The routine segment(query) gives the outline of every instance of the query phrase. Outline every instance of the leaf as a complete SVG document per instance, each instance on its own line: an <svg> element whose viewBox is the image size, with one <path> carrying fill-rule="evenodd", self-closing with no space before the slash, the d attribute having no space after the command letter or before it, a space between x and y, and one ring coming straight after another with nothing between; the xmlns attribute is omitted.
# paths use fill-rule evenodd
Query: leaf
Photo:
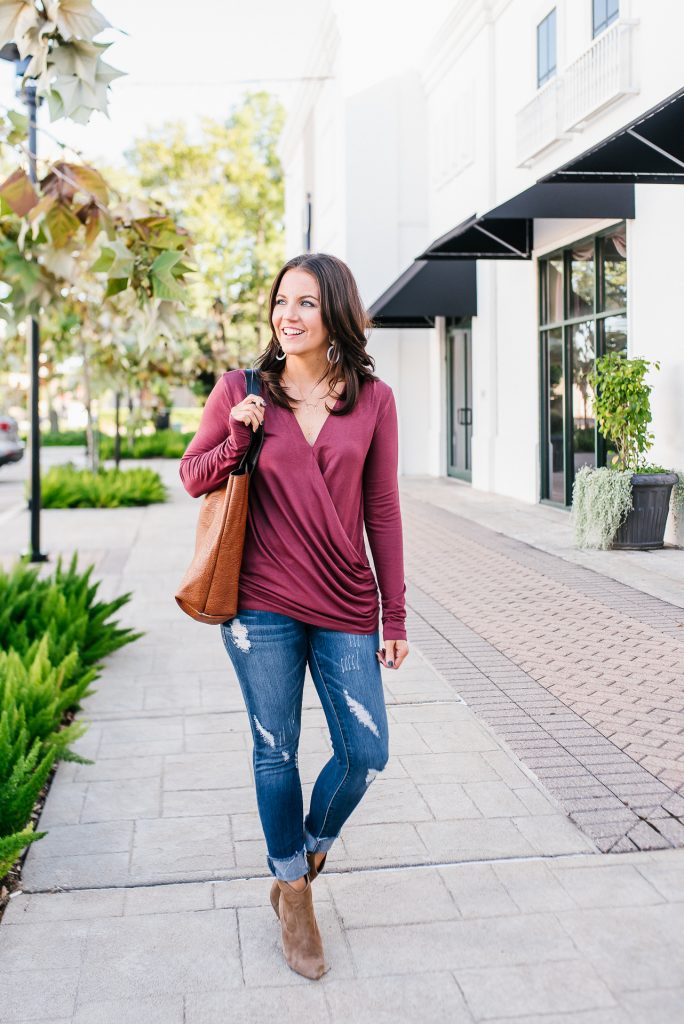
<svg viewBox="0 0 684 1024"><path fill-rule="evenodd" d="M127 289L129 282L129 278L111 278L108 282L104 297L110 297L119 293Z"/></svg>
<svg viewBox="0 0 684 1024"><path fill-rule="evenodd" d="M183 253L177 250L165 251L159 254L155 259L151 268L153 272L162 273L169 271L182 259Z"/></svg>
<svg viewBox="0 0 684 1024"><path fill-rule="evenodd" d="M183 303L185 303L187 298L187 290L181 286L171 274L164 274L162 275L151 273L151 278L154 296L159 299Z"/></svg>
<svg viewBox="0 0 684 1024"><path fill-rule="evenodd" d="M10 145L24 144L28 133L29 123L28 116L18 111L10 110L7 113L7 117L11 124L12 128L7 135L7 140Z"/></svg>
<svg viewBox="0 0 684 1024"><path fill-rule="evenodd" d="M115 254L112 249L105 246L103 246L97 259L90 267L91 272L98 273L105 273L113 266L115 259Z"/></svg>
<svg viewBox="0 0 684 1024"><path fill-rule="evenodd" d="M0 186L0 193L17 216L25 216L39 201L34 187L27 174L22 169L16 169Z"/></svg>
<svg viewBox="0 0 684 1024"><path fill-rule="evenodd" d="M80 221L66 203L57 202L46 214L44 223L54 247L61 248L66 245L80 229Z"/></svg>
<svg viewBox="0 0 684 1024"><path fill-rule="evenodd" d="M56 21L59 32L66 39L76 38L90 40L105 28L111 26L104 16L93 7L91 0L45 0L46 11L50 19Z"/></svg>
<svg viewBox="0 0 684 1024"><path fill-rule="evenodd" d="M41 20L32 0L3 0L0 4L0 45L13 42L18 43L31 27L39 25Z"/></svg>
<svg viewBox="0 0 684 1024"><path fill-rule="evenodd" d="M100 173L92 167L86 165L68 164L62 165L68 169L68 173L75 182L81 191L86 192L93 196L103 204L107 203L109 196L109 189L106 182Z"/></svg>

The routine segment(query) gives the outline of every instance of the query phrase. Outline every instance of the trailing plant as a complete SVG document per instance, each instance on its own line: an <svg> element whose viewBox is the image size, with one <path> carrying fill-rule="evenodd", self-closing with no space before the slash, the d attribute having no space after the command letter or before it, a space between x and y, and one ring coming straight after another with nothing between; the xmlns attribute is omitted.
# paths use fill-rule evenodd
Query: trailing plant
<svg viewBox="0 0 684 1024"><path fill-rule="evenodd" d="M158 473L146 468L136 468L128 470L108 469L99 468L96 473L88 469L78 469L71 463L50 468L42 478L42 498L44 508L110 508L139 506L166 501L167 490Z"/></svg>
<svg viewBox="0 0 684 1024"><path fill-rule="evenodd" d="M607 549L633 506L632 497L632 470L620 470L607 467L595 468L583 466L577 472L573 486L573 500L571 514L577 547Z"/></svg>
<svg viewBox="0 0 684 1024"><path fill-rule="evenodd" d="M645 462L644 455L653 445L653 434L648 430L652 418L650 404L651 385L646 383L645 378L651 366L658 370L661 364L638 358L627 359L619 353L611 352L597 359L595 368L587 377L595 393L594 405L597 422L601 433L615 444L617 452L614 462L619 470L631 469L636 473Z"/></svg>

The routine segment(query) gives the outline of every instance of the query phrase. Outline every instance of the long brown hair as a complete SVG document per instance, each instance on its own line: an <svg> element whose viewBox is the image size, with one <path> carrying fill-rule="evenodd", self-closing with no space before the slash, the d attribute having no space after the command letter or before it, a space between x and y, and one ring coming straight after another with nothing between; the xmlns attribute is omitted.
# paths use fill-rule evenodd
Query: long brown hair
<svg viewBox="0 0 684 1024"><path fill-rule="evenodd" d="M290 269L298 269L309 272L316 278L319 287L322 321L334 343L334 354L338 356L338 362L333 362L320 380L330 375L330 387L328 395L332 395L338 383L343 380L345 384L344 401L338 410L331 410L333 415L345 415L355 407L363 380L376 380L374 359L366 350L367 342L366 331L373 325L361 300L356 282L349 268L341 259L327 253L307 253L295 257L286 262L277 275L271 288L269 304L269 320L272 334L269 344L253 365L259 372L263 387L268 391L273 403L292 410L294 401L285 391L281 383L281 374L286 361L275 359L280 346L273 325L273 312L283 276Z"/></svg>

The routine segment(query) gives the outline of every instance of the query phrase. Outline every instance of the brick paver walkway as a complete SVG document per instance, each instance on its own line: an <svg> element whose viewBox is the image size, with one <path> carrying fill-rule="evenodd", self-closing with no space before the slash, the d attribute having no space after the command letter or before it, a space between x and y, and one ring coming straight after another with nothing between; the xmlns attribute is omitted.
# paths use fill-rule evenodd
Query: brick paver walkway
<svg viewBox="0 0 684 1024"><path fill-rule="evenodd" d="M425 625L418 627L422 641L433 629L432 655L466 701L499 731L561 801L572 818L605 849L622 850L684 844L684 799L679 793L684 784L684 611L584 568L566 562L423 501L412 499L408 484L402 497L406 540L407 576L413 586L410 605Z"/></svg>

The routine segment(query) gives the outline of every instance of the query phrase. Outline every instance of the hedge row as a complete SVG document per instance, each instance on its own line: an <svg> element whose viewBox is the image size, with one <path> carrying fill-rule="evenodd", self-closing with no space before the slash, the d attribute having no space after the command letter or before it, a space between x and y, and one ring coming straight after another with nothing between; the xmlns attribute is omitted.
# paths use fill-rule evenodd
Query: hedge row
<svg viewBox="0 0 684 1024"><path fill-rule="evenodd" d="M169 458L180 458L194 436L194 432L181 432L173 430L163 430L147 435L135 436L131 443L126 435L121 435L120 458L125 459L141 459L158 457ZM84 430L75 430L56 433L48 432L41 434L41 444L47 446L86 446L86 435ZM99 451L101 459L114 459L114 437L107 434L99 434Z"/></svg>
<svg viewBox="0 0 684 1024"><path fill-rule="evenodd" d="M41 496L43 508L114 508L146 505L166 501L167 490L159 475L151 469L137 468L127 470L107 469L101 468L96 474L87 469L79 469L70 463L60 466L51 467L41 478Z"/></svg>

